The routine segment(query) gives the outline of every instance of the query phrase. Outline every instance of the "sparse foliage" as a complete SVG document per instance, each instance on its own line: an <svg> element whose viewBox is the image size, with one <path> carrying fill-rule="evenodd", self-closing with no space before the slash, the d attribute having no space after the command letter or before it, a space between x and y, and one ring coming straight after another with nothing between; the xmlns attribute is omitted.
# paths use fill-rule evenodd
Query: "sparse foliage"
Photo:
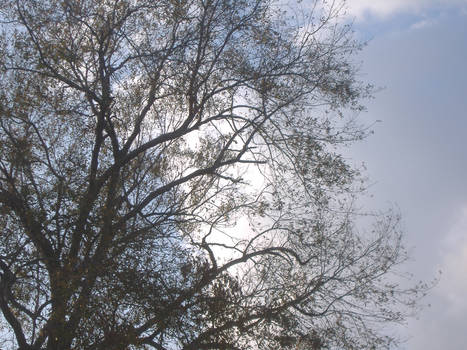
<svg viewBox="0 0 467 350"><path fill-rule="evenodd" d="M359 47L351 38L349 28L338 24L341 3L316 0L298 6L268 0L1 0L0 95L0 296L2 349L155 349L159 350L242 349L384 349L394 340L379 334L377 324L402 320L420 289L405 290L390 281L390 272L405 259L395 216L377 217L373 232L359 232L355 226L354 196L359 192L359 175L338 152L339 146L365 137L365 130L342 113L361 110L360 101L369 91L356 80L351 56Z"/></svg>

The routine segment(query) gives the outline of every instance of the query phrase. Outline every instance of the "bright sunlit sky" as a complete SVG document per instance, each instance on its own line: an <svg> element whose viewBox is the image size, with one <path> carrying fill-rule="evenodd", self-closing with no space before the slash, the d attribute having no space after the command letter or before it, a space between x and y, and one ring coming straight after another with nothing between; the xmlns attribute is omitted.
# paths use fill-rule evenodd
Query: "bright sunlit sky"
<svg viewBox="0 0 467 350"><path fill-rule="evenodd" d="M467 338L467 117L467 0L348 0L348 13L354 20L355 36L370 41L358 58L362 60L361 78L385 89L375 94L375 99L367 103L368 111L360 117L367 123L377 120L383 120L374 126L375 134L365 141L352 147L352 156L356 162L364 161L373 184L369 190L375 197L368 200L374 208L398 207L403 217L407 246L411 248L413 260L407 266L418 279L429 280L437 276L437 271L442 270L441 280L424 302L432 304L420 313L417 319L410 320L407 326L408 341L400 349L415 350L458 350L466 348Z"/></svg>

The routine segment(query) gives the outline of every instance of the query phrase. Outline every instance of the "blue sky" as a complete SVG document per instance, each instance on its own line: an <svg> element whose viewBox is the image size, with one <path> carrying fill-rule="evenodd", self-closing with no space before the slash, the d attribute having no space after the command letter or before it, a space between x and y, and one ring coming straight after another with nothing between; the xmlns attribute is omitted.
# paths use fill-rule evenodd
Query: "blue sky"
<svg viewBox="0 0 467 350"><path fill-rule="evenodd" d="M373 198L367 200L367 205L377 208L397 206L402 214L407 244L411 248L413 260L406 265L414 273L416 278L428 280L437 276L437 271L442 270L441 279L425 301L432 306L422 311L417 319L410 320L405 331L409 338L401 349L420 350L463 350L467 341L465 327L467 323L467 0L348 0L348 15L353 19L357 38L370 41L357 59L362 60L361 78L385 89L375 94L375 99L367 103L368 111L360 117L367 123L383 120L375 125L373 136L352 148L352 156L355 162L364 161L373 184L370 189Z"/></svg>

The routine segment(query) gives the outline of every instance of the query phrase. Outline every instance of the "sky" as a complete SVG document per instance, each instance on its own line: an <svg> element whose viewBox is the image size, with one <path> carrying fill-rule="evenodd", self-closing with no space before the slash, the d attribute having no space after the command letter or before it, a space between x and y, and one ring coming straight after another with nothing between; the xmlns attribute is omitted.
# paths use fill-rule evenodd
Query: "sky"
<svg viewBox="0 0 467 350"><path fill-rule="evenodd" d="M360 78L381 88L367 104L367 110L360 118L367 123L382 120L374 125L374 135L351 148L353 162L365 162L371 183L369 190L372 197L367 199L365 205L377 208L397 207L402 215L407 245L411 252L412 259L406 266L417 279L428 281L441 275L439 281L423 302L428 305L402 329L408 340L399 349L414 350L464 350L467 340L467 210L467 0L348 0L348 15L354 22L355 36L369 42L357 58L361 63Z"/></svg>

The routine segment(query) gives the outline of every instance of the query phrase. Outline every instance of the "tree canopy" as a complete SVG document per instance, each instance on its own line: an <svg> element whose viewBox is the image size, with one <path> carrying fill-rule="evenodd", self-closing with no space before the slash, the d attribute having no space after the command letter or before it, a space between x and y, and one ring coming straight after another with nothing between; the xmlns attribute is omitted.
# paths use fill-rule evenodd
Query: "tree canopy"
<svg viewBox="0 0 467 350"><path fill-rule="evenodd" d="M357 229L355 199L362 188L360 173L339 153L340 147L363 138L367 132L352 116L362 109L361 102L370 91L356 79L357 70L352 56L361 46L352 39L350 26L340 25L341 2L315 0L300 4L261 0L0 0L1 41L0 52L0 296L2 349L40 350L93 349L221 350L268 349L387 349L394 340L380 332L380 323L403 321L422 288L402 288L391 275L406 257L396 215L376 216L374 226L366 231Z"/></svg>

